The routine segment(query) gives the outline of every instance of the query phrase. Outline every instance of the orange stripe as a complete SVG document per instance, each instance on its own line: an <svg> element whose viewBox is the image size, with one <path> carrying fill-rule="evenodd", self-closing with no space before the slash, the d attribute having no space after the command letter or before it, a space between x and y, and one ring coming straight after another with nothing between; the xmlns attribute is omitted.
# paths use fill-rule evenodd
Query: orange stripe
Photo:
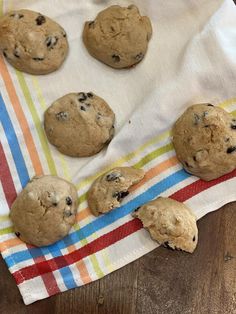
<svg viewBox="0 0 236 314"><path fill-rule="evenodd" d="M157 165L156 167L152 168L146 172L145 177L137 184L133 186L128 190L130 191L134 191L143 185L148 181L160 173L163 172L169 168L174 166L179 163L176 157L175 156ZM85 208L78 213L76 217L76 221L79 222L91 215L91 210L90 212L89 208Z"/></svg>
<svg viewBox="0 0 236 314"><path fill-rule="evenodd" d="M38 175L43 173L42 167L33 139L31 132L26 119L18 98L14 85L7 68L2 58L0 58L0 71L6 86L7 91L11 102L11 104L13 107L21 128L30 157L32 162L35 173L36 174Z"/></svg>
<svg viewBox="0 0 236 314"><path fill-rule="evenodd" d="M92 279L91 279L87 270L87 268L83 260L79 260L81 261L75 263L76 266L80 274L80 276L84 284L86 284L92 281ZM73 245L72 245L67 248L67 249L69 253L70 253L76 250L76 247Z"/></svg>
<svg viewBox="0 0 236 314"><path fill-rule="evenodd" d="M12 247L14 247L18 245L23 244L23 242L17 238L13 238L13 239L8 240L0 243L0 251L3 252L3 251Z"/></svg>
<svg viewBox="0 0 236 314"><path fill-rule="evenodd" d="M157 175L163 172L169 168L174 166L178 164L179 163L176 157L174 156L164 161L156 166L157 167L152 168L146 172L145 177L137 184L133 186L128 190L130 191L134 191L143 185ZM89 208L85 208L78 213L76 217L76 221L79 222L84 219L91 215ZM3 242L2 241L3 249L6 249L6 247L5 243L9 242L7 241ZM73 251L74 247L72 244L68 249L69 250ZM19 243L15 244L18 245ZM14 246L16 245L11 245Z"/></svg>
<svg viewBox="0 0 236 314"><path fill-rule="evenodd" d="M133 191L134 191L143 185L148 181L162 172L163 172L169 168L174 166L179 163L176 157L175 156L159 164L155 167L146 172L145 177L138 183L132 186L129 190L130 192Z"/></svg>

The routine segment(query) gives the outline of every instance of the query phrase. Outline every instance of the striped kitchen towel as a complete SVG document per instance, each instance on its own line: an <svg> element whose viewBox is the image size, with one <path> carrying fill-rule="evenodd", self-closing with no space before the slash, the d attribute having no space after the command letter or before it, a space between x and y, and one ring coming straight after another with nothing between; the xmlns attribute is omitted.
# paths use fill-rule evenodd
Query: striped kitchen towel
<svg viewBox="0 0 236 314"><path fill-rule="evenodd" d="M147 0L121 1L83 0L6 0L0 2L2 12L22 8L31 9L50 16L61 24L67 32L70 46L70 53L63 66L55 73L38 77L18 72L0 57L0 180L0 251L10 271L14 277L26 304L93 281L129 263L157 247L139 222L130 215L135 208L159 195L166 196L185 202L194 210L198 218L228 202L236 200L235 179L236 171L210 182L205 182L185 172L176 158L171 141L170 129L176 119L191 103L209 102L222 107L236 116L236 10L232 0ZM76 223L67 237L51 246L39 248L24 244L14 235L8 215L12 202L33 175L42 173L58 175L76 184L80 203ZM47 142L42 125L43 112L56 99L67 92L93 91L105 99L116 113L116 135L107 149L90 158L72 158L62 155ZM136 4L143 15L148 15L152 20L153 34L146 57L138 66L128 70L116 70L108 67L94 59L89 55L83 45L81 37L84 21L93 19L100 10L114 3L123 5ZM120 207L106 215L94 218L87 207L86 192L95 178L112 167L129 165L144 169L146 173L145 178L133 188Z"/></svg>

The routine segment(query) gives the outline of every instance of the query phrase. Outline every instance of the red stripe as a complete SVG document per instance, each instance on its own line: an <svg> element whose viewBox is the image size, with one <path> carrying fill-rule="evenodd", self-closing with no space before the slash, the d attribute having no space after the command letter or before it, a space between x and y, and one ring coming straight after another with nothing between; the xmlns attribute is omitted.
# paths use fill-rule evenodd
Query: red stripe
<svg viewBox="0 0 236 314"><path fill-rule="evenodd" d="M31 279L37 276L41 276L63 267L65 267L69 265L79 261L87 256L95 253L117 242L142 228L142 223L137 219L135 219L126 223L114 230L102 236L88 244L75 251L63 256L58 256L53 259L41 262L37 264L31 265L13 273L13 275L18 285L24 281Z"/></svg>
<svg viewBox="0 0 236 314"><path fill-rule="evenodd" d="M51 296L61 292L61 291L58 286L57 282L52 272L52 268L51 271L50 271L46 273L41 275L42 281L43 279L44 284L49 296ZM46 260L44 255L42 253L42 256L35 258L34 257L34 261L36 265L42 262L45 262ZM33 247L29 245L28 245L27 246L29 249Z"/></svg>
<svg viewBox="0 0 236 314"><path fill-rule="evenodd" d="M207 189L216 185L232 178L236 176L236 168L235 170L217 179L210 181L197 180L197 181L191 184L190 184L179 190L170 196L171 198L176 200L180 202L183 202L201 192Z"/></svg>
<svg viewBox="0 0 236 314"><path fill-rule="evenodd" d="M2 185L3 190L9 207L10 208L17 195L16 192L13 180L11 174L6 158L1 142L0 143L0 178Z"/></svg>
<svg viewBox="0 0 236 314"><path fill-rule="evenodd" d="M23 268L21 270L14 273L13 274L16 280L17 284L19 284L23 281L22 277L23 275L25 281L33 278L50 272L77 262L82 259L103 249L119 241L137 231L142 228L142 224L140 220L134 219L112 231L102 236L81 248L66 255L57 257L53 259L41 262L40 263ZM208 182L203 181L199 180L187 186L175 193L169 196L179 201L184 201L189 198L190 198L204 190L236 176L236 170L218 179Z"/></svg>
<svg viewBox="0 0 236 314"><path fill-rule="evenodd" d="M17 195L14 184L8 164L6 158L1 142L0 143L0 178L5 196L6 199L9 207L10 208ZM55 278L52 272L51 271L46 274L42 274L42 279L44 282L46 288L49 295L52 295L60 292L60 290L58 286ZM40 259L36 258L37 259L33 259L36 265L39 261L45 261L45 257L43 255Z"/></svg>

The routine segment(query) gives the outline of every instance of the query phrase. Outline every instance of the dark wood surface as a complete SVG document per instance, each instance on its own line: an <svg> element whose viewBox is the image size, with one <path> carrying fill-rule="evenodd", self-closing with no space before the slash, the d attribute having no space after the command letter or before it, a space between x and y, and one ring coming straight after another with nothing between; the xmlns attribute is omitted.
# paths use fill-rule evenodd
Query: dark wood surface
<svg viewBox="0 0 236 314"><path fill-rule="evenodd" d="M142 314L187 314L191 313L202 314L236 314L236 202L227 205L219 210L208 215L198 221L199 233L199 239L198 246L195 252L191 254L159 248L136 261L109 275L100 280L83 287L68 291L28 306L24 305L15 283L4 262L0 259L0 314L24 314L28 313L41 314L69 314L73 313L84 314Z"/></svg>

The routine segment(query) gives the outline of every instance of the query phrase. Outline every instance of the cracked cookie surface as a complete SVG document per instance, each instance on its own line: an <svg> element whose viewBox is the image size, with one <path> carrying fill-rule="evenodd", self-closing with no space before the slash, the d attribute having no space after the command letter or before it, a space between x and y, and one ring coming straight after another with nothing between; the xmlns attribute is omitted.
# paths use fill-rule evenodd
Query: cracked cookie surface
<svg viewBox="0 0 236 314"><path fill-rule="evenodd" d="M44 115L44 126L47 137L50 143L57 147L60 152L68 156L77 157L91 156L97 153L110 142L114 134L114 126L115 116L112 110L106 102L101 98L90 92L88 93L81 92L79 93L71 93L64 96L55 101L46 111Z"/></svg>
<svg viewBox="0 0 236 314"><path fill-rule="evenodd" d="M67 55L68 51L68 43L65 30L57 23L48 17L36 12L28 10L19 10L17 11L11 11L0 18L0 49L7 60L12 66L21 71L33 74L46 74L55 71L60 67Z"/></svg>
<svg viewBox="0 0 236 314"><path fill-rule="evenodd" d="M92 185L88 193L88 204L90 209L95 216L111 211L112 209L120 206L120 204L124 197L128 195L129 193L128 189L133 185L139 182L144 176L144 171L140 169L136 169L131 167L118 167L111 170L97 178Z"/></svg>
<svg viewBox="0 0 236 314"><path fill-rule="evenodd" d="M197 104L188 108L176 122L173 129L173 142L177 157L184 167L186 171L199 177L204 180L208 181L219 177L232 171L236 168L236 119L230 114L220 107L215 107L210 104Z"/></svg>
<svg viewBox="0 0 236 314"><path fill-rule="evenodd" d="M132 5L126 8L115 5L107 8L99 13L94 21L90 21L85 23L83 34L83 41L88 51L93 57L114 68L125 68L130 67L141 61L145 56L152 33L152 27L149 18L145 16L141 16L137 7Z"/></svg>
<svg viewBox="0 0 236 314"><path fill-rule="evenodd" d="M58 177L47 175L33 177L31 180L17 197L11 208L10 217L12 221L15 234L24 242L37 246L43 246L52 244L67 235L75 221L76 214L78 205L76 188L70 183Z"/></svg>
<svg viewBox="0 0 236 314"><path fill-rule="evenodd" d="M182 203L176 201L169 198L160 197L138 208L133 214L134 217L138 218L142 221L143 225L149 232L152 238L158 242L159 244L172 249L177 249L186 251L191 253L195 250L198 240L198 231L196 223L196 218L192 212L187 206Z"/></svg>

